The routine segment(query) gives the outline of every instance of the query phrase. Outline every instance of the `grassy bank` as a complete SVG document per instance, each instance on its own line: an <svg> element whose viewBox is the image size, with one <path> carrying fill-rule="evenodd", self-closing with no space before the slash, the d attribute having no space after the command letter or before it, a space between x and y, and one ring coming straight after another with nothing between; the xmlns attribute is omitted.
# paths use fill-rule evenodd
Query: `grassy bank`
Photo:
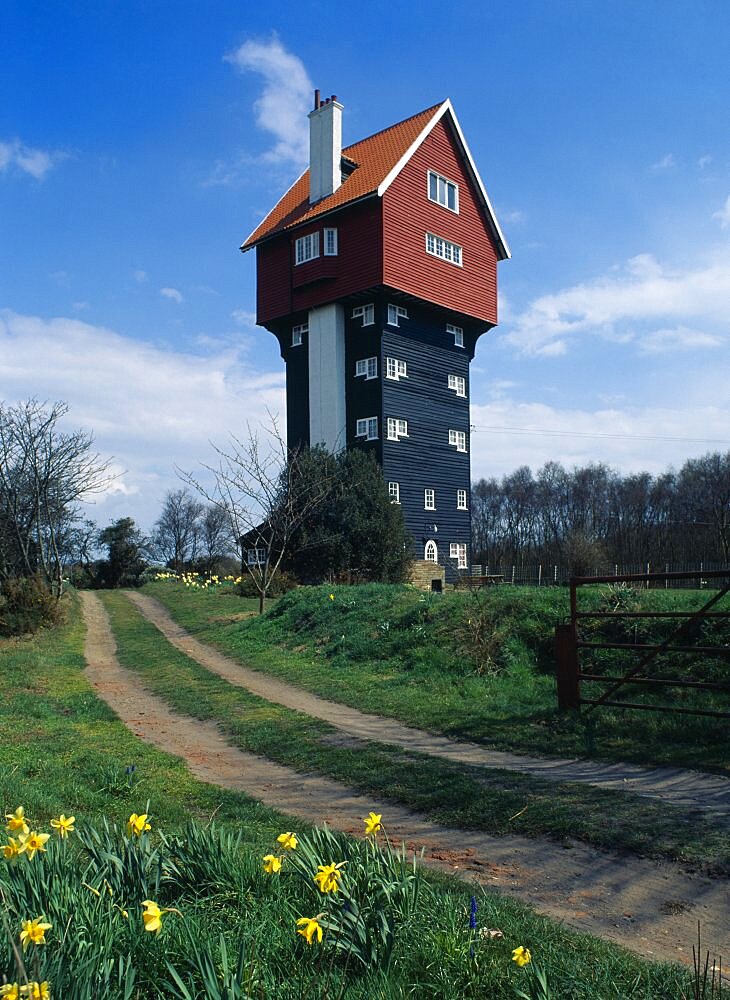
<svg viewBox="0 0 730 1000"><path fill-rule="evenodd" d="M416 726L501 749L560 756L581 756L655 764L671 764L730 773L726 720L610 709L575 716L558 713L554 674L553 627L568 616L567 593L563 588L496 588L477 594L424 595L404 587L378 585L332 588L301 588L282 597L260 618L250 615L254 604L237 597L230 587L203 592L187 590L174 583L149 584L144 590L159 599L182 625L233 657L327 697L367 711L393 716ZM704 595L680 591L652 591L639 596L656 609L697 607ZM596 588L587 598L588 606L612 608L618 598ZM685 706L706 696L685 690L661 695ZM619 653L603 654L603 669L616 669ZM654 621L648 639L658 642L665 624Z"/></svg>
<svg viewBox="0 0 730 1000"><path fill-rule="evenodd" d="M486 997L505 1000L535 984L531 965L519 970L510 960L512 948L525 945L547 973L554 995L584 1000L673 1000L692 993L688 975L678 968L648 963L604 942L570 932L517 903L478 891L475 931L469 928L470 890L459 883L429 876L407 918L398 922L392 961L362 969L336 955L331 940L309 946L295 932L295 919L316 911L312 886L287 874L278 882L263 876L261 854L277 850L276 835L286 828L284 818L243 795L214 788L193 779L179 760L142 743L99 701L83 675L83 630L76 606L71 606L66 626L30 639L0 642L0 796L3 815L22 803L35 828L48 830L51 816L74 814L84 847L72 836L65 856L57 839L48 844L48 854L0 871L11 933L42 906L51 924L46 945L26 953L31 978L50 980L52 995L78 1000L130 998L188 996L177 986L169 962L195 996L339 1000L402 1000L415 995L431 1000ZM88 853L104 816L121 828L104 844L114 856L120 855L126 817L145 808L148 800L152 823L148 846L164 864L115 866L103 852ZM160 936L144 932L140 903L149 895L180 912L164 914ZM239 993L223 991L223 941L231 970L243 954ZM7 941L0 946L0 979L18 979ZM168 658L158 639L151 649L163 677L168 668ZM117 624L126 647L137 624ZM104 890L99 898L81 884L80 878ZM203 988L206 964L212 972L212 986ZM219 832L204 829L214 812ZM187 671L176 665L180 677L188 686ZM114 594L110 603L122 609L122 599ZM343 858L354 851L343 842ZM102 876L113 884L110 897Z"/></svg>
<svg viewBox="0 0 730 1000"><path fill-rule="evenodd" d="M621 792L606 791L575 783L558 784L506 771L477 769L373 743L343 740L331 725L261 699L211 673L171 646L120 593L103 595L117 640L120 662L141 674L145 685L185 715L215 721L239 747L303 771L317 771L373 797L378 801L396 801L450 826L498 834L513 833L559 840L580 839L595 846L687 861L718 871L730 871L730 834L691 812Z"/></svg>

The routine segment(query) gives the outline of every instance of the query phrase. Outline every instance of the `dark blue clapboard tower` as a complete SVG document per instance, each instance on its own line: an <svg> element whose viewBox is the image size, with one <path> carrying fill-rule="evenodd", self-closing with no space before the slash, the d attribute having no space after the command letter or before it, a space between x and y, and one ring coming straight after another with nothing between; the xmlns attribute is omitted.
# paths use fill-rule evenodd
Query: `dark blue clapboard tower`
<svg viewBox="0 0 730 1000"><path fill-rule="evenodd" d="M332 451L357 446L375 453L393 501L402 504L406 523L415 541L415 557L445 564L448 579L469 566L470 518L470 466L469 367L478 337L497 324L497 261L509 258L509 251L449 100L445 101L346 148L342 148L342 106L334 96L321 101L317 91L310 119L310 165L240 248L257 248L257 322L278 338L287 373L287 438L290 446L323 444Z"/></svg>

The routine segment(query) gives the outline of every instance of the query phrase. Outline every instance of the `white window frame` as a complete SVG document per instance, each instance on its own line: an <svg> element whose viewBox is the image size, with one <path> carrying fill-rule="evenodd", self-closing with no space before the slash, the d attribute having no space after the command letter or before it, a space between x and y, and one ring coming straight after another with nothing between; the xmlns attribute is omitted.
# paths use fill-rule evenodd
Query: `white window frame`
<svg viewBox="0 0 730 1000"><path fill-rule="evenodd" d="M463 328L450 324L446 324L446 332L452 334L454 337L454 346L462 348L464 347L464 341Z"/></svg>
<svg viewBox="0 0 730 1000"><path fill-rule="evenodd" d="M391 503L400 504L399 482L388 482L388 490L390 501Z"/></svg>
<svg viewBox="0 0 730 1000"><path fill-rule="evenodd" d="M362 437L368 440L378 440L378 417L368 417L366 418L361 418L356 421L356 437Z"/></svg>
<svg viewBox="0 0 730 1000"><path fill-rule="evenodd" d="M429 255L433 256L459 267L463 267L463 247L429 232L425 233L426 251Z"/></svg>
<svg viewBox="0 0 730 1000"><path fill-rule="evenodd" d="M466 543L456 543L452 542L450 545L450 558L457 561L457 569L464 569L468 568L467 553L467 547Z"/></svg>
<svg viewBox="0 0 730 1000"><path fill-rule="evenodd" d="M378 360L377 357L356 360L355 377L363 377L367 380L375 379L378 375Z"/></svg>
<svg viewBox="0 0 730 1000"><path fill-rule="evenodd" d="M424 491L424 509L429 510L436 510L435 488L426 488Z"/></svg>
<svg viewBox="0 0 730 1000"><path fill-rule="evenodd" d="M457 396L466 398L466 382L465 377L448 373L448 388L455 391Z"/></svg>
<svg viewBox="0 0 730 1000"><path fill-rule="evenodd" d="M459 185L433 170L427 170L427 195L429 200L440 205L450 211L459 214ZM454 207L448 204L448 194L449 188L452 188L454 193ZM436 197L432 197L431 184L432 177L435 182L435 189ZM442 201L442 193L445 197Z"/></svg>
<svg viewBox="0 0 730 1000"><path fill-rule="evenodd" d="M466 432L454 429L449 429L449 445L456 447L457 451L467 453L466 436Z"/></svg>
<svg viewBox="0 0 730 1000"><path fill-rule="evenodd" d="M408 437L408 428L407 421L401 418L387 417L387 439L393 441L398 441L402 437Z"/></svg>
<svg viewBox="0 0 730 1000"><path fill-rule="evenodd" d="M433 540L429 538L424 547L424 560L429 562L438 563L438 550L437 543Z"/></svg>
<svg viewBox="0 0 730 1000"><path fill-rule="evenodd" d="M256 547L247 549L247 565L252 566L256 566L265 565L267 561L267 548Z"/></svg>
<svg viewBox="0 0 730 1000"><path fill-rule="evenodd" d="M468 510L468 491L465 489L457 489L457 510Z"/></svg>
<svg viewBox="0 0 730 1000"><path fill-rule="evenodd" d="M387 325L398 327L400 318L408 319L408 312L406 308L388 303L387 310Z"/></svg>
<svg viewBox="0 0 730 1000"><path fill-rule="evenodd" d="M292 327L292 338L291 343L292 347L302 346L304 334L308 334L308 323L303 324L299 324Z"/></svg>
<svg viewBox="0 0 730 1000"><path fill-rule="evenodd" d="M373 325L375 321L374 316L374 303L353 307L352 318L363 318L362 327Z"/></svg>
<svg viewBox="0 0 730 1000"><path fill-rule="evenodd" d="M402 360L390 357L386 357L386 378L397 381L401 378L407 378L407 363Z"/></svg>
<svg viewBox="0 0 730 1000"><path fill-rule="evenodd" d="M338 229L333 227L324 228L323 234L324 256L338 256Z"/></svg>
<svg viewBox="0 0 730 1000"><path fill-rule="evenodd" d="M316 231L296 239L295 248L295 264L298 265L320 257L320 236L319 231Z"/></svg>

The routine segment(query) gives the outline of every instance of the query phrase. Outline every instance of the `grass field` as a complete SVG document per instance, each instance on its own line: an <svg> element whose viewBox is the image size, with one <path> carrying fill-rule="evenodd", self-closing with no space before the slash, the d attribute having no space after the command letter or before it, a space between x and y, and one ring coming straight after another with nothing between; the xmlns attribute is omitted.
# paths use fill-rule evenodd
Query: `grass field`
<svg viewBox="0 0 730 1000"><path fill-rule="evenodd" d="M730 773L730 760L727 721L610 709L575 716L558 713L552 648L554 625L568 616L567 591L562 588L494 588L480 594L424 595L404 587L376 585L341 588L301 588L272 604L264 617L248 616L256 602L239 598L229 587L199 592L169 583L153 583L144 588L168 607L175 619L199 637L244 662L331 699L365 710L389 715L428 730L480 742L496 748L559 756L581 756L655 764L670 764ZM702 593L669 590L639 595L657 609L698 607ZM663 694L677 705L688 705L704 696L690 691ZM595 607L606 601L606 592L596 588L587 598ZM662 623L652 623L649 640L661 638ZM603 655L603 665L611 669L620 653ZM726 633L711 636L716 641L730 641ZM727 662L711 670L727 669Z"/></svg>
<svg viewBox="0 0 730 1000"><path fill-rule="evenodd" d="M122 594L110 592L103 594L118 645L118 656L123 665L140 673L145 685L183 714L215 721L238 747L304 771L316 771L373 796L376 801L397 801L439 822L465 829L476 829L495 834L512 833L558 839L579 839L601 847L689 861L715 871L730 871L730 834L688 811L617 791L606 791L575 783L558 784L507 771L471 768L375 743L356 743L355 747L338 745L333 726L262 699L204 669L168 643Z"/></svg>
<svg viewBox="0 0 730 1000"><path fill-rule="evenodd" d="M143 932L139 904L150 886L133 872L112 877L115 901L128 907L129 918L81 888L79 879L94 882L88 856L71 837L67 859L53 844L47 855L25 863L34 873L33 910L44 907L54 915L46 946L35 950L40 960L32 975L51 979L52 995L84 1000L102 995L80 970L93 968L105 999L184 996L366 1000L405 998L513 998L516 988L531 990L536 984L532 965L520 970L509 960L512 948L527 945L548 976L554 996L590 1000L629 998L673 1000L692 993L687 974L675 968L649 964L610 945L565 930L516 903L481 892L477 893L477 931L469 929L470 890L455 882L429 876L414 907L398 925L392 963L356 969L326 945L309 947L294 932L294 919L313 910L312 891L291 878L275 882L262 877L261 855L272 850L277 833L290 828L283 817L240 794L229 793L194 780L178 760L140 743L99 701L83 676L83 630L74 604L65 627L29 639L0 642L0 789L4 814L22 804L40 830L58 813L74 814L87 845L93 838L89 829L104 816L123 827L130 813L148 809L153 823L149 848L174 861L177 874L167 874L157 886L159 902L180 912L166 915L160 937ZM0 881L11 926L28 916L28 878L20 868L1 868ZM109 598L127 659L140 653L145 637L117 594ZM224 963L221 941L234 968L241 949L244 990L225 992L221 986ZM233 694L209 681L205 705L222 707ZM255 726L253 705L247 725L259 732L283 723L265 711ZM0 976L14 977L8 943L0 949ZM191 986L188 995L176 986L168 961ZM218 986L202 990L206 961ZM215 812L220 834L201 830ZM478 928L500 929L504 938L481 937ZM154 647L163 678L170 664ZM180 669L182 691L193 671ZM167 847L159 835L160 827L168 834Z"/></svg>

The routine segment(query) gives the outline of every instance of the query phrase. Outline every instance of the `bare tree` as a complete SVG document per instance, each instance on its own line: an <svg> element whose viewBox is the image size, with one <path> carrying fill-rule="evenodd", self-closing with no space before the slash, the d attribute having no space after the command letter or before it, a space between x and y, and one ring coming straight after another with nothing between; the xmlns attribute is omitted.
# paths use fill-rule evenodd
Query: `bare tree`
<svg viewBox="0 0 730 1000"><path fill-rule="evenodd" d="M217 562L233 553L236 547L236 543L228 512L218 507L211 505L206 508L199 525L199 542L200 560L207 572L212 572Z"/></svg>
<svg viewBox="0 0 730 1000"><path fill-rule="evenodd" d="M186 564L196 558L200 533L200 522L205 509L204 505L186 489L168 491L165 497L161 514L154 526L152 540L154 550L177 572L182 572Z"/></svg>
<svg viewBox="0 0 730 1000"><path fill-rule="evenodd" d="M298 452L288 450L275 418L270 414L263 440L259 432L248 428L248 438L244 441L232 434L227 448L214 446L218 464L203 466L213 475L213 483L209 486L193 474L181 473L183 479L211 503L226 514L232 526L241 557L242 573L248 572L259 594L259 611L263 613L267 595L273 580L298 528L309 515L328 495L332 484L321 477L307 476Z"/></svg>
<svg viewBox="0 0 730 1000"><path fill-rule="evenodd" d="M109 464L93 451L93 436L86 431L62 432L58 426L69 410L65 403L47 404L32 399L14 406L0 403L0 576L40 574L53 594L59 598L62 588L63 540L71 525L79 519L79 502L104 488L109 482Z"/></svg>

